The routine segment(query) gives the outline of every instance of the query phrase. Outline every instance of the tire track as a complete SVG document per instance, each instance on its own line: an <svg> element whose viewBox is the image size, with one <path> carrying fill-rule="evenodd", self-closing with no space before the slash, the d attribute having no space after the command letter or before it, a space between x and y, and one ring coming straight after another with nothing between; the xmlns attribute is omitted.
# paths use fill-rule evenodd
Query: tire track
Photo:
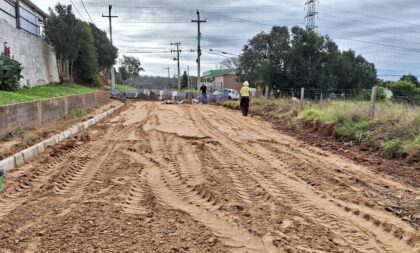
<svg viewBox="0 0 420 253"><path fill-rule="evenodd" d="M202 170L202 165L199 160L195 154L196 150L194 150L192 146L187 142L183 141L173 135L170 139L170 143L167 145L171 148L171 152L175 158L175 160L180 170L181 176L187 180L189 185L195 186L201 184L205 181L204 176Z"/></svg>
<svg viewBox="0 0 420 253"><path fill-rule="evenodd" d="M102 141L92 143L92 145L100 148L84 154L81 156L77 157L67 166L65 170L57 179L54 184L53 192L57 194L64 195L70 193L74 195L81 195L84 189L88 186L95 175L107 161L108 159L112 159L108 156L113 150L116 144L110 145L112 146L107 145Z"/></svg>
<svg viewBox="0 0 420 253"><path fill-rule="evenodd" d="M234 226L217 214L216 210L220 207L204 194L204 198L201 196L176 173L174 168L174 164L167 160L167 154L162 134L155 131L150 132L150 144L154 155L160 159L164 159L164 161L150 160L138 154L132 153L140 163L144 164L148 172L147 179L152 190L161 201L172 207L183 211L189 214L195 219L210 228L217 237L222 241L234 252L282 252L272 244L272 238L268 237L261 238L250 233L246 229Z"/></svg>
<svg viewBox="0 0 420 253"><path fill-rule="evenodd" d="M306 216L318 222L329 229L339 237L346 238L348 247L354 246L355 250L366 252L393 252L392 247L386 243L389 240L395 241L392 236L384 237L383 233L374 229L367 228L344 212L339 212L340 218L334 214L329 213L325 207L332 207L336 209L334 205L327 201L324 201L311 190L304 186L301 181L297 182L282 174L275 172L275 182L272 181L273 176L270 178L259 173L253 168L269 168L270 162L252 153L242 146L240 150L235 146L231 144L232 140L224 136L222 132L214 129L207 121L203 120L201 115L197 115L196 111L192 111L191 114L198 127L208 135L218 140L225 148L227 148L234 157L238 157L248 162L250 166L246 167L243 164L242 167L247 169L249 174L260 182L260 184L266 186L266 191L283 201L288 201L295 208ZM398 242L399 245L398 249L405 248L410 252L414 249ZM319 206L324 206L324 208L319 208ZM253 158L249 159L248 155ZM394 247L394 252L397 252Z"/></svg>
<svg viewBox="0 0 420 253"><path fill-rule="evenodd" d="M45 187L45 185L51 177L53 177L54 173L75 156L87 152L90 146L79 145L70 149L65 155L57 157L55 156L50 159L48 165L44 166L42 162L35 165L38 169L33 169L18 178L19 182L12 186L7 187L3 193L0 199L0 218L8 214L15 209L27 201L35 191L37 191Z"/></svg>

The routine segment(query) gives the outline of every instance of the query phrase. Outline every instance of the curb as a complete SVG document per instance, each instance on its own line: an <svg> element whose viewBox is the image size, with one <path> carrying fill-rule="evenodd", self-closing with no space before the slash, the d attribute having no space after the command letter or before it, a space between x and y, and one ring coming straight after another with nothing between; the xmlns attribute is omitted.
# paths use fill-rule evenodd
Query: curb
<svg viewBox="0 0 420 253"><path fill-rule="evenodd" d="M124 103L103 113L93 118L71 128L59 134L55 135L44 141L21 151L13 156L6 158L0 162L0 168L3 168L5 172L15 169L20 166L26 163L35 158L41 154L49 147L59 143L74 135L87 129L94 125L106 117L115 112L124 106Z"/></svg>

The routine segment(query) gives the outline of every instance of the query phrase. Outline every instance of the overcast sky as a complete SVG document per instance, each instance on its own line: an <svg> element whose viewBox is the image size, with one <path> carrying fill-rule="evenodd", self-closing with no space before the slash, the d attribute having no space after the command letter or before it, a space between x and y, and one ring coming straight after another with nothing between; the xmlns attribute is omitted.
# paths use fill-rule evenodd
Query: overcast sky
<svg viewBox="0 0 420 253"><path fill-rule="evenodd" d="M189 22L197 18L195 9L200 9L203 19L207 19L207 23L202 24L203 47L202 71L213 69L225 58L209 53L210 49L223 51L233 54L239 54L249 38L261 31L269 31L272 25L304 26L305 8L305 0L261 0L257 1L241 0L230 1L220 0L124 0L83 0L87 13L83 7L81 0L63 0L60 3L71 4L71 1L76 5L75 12L76 16L86 21L92 20L100 28L109 32L108 20L100 16L108 13L108 4L113 4L113 15L119 15L118 19L113 19L113 31L114 43L119 49L120 55L125 54L139 57L146 71L142 74L166 76L167 71L162 69L170 66L172 75L176 73L176 62L172 60L175 55L169 51L175 48L170 46L171 42L182 42L181 71L186 70L189 64L191 76L196 74L196 53L190 51L197 48L197 25ZM357 0L353 1L341 0L321 0L317 8L319 15L316 21L319 34L327 34L334 39L342 50L352 49L361 54L369 61L375 64L382 79L395 79L402 74L411 73L420 77L420 9L419 0ZM50 6L54 6L57 0L31 0L46 12Z"/></svg>

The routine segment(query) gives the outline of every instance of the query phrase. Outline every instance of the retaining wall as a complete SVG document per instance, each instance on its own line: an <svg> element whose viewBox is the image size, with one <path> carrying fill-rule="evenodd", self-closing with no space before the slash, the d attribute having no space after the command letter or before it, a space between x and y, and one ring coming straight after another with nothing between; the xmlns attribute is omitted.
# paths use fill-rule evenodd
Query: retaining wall
<svg viewBox="0 0 420 253"><path fill-rule="evenodd" d="M56 98L3 106L0 106L0 138L21 128L31 128L38 127L42 124L63 118L73 111L81 109L90 109L97 105L101 105L110 102L109 92L103 91L105 92L96 92Z"/></svg>
<svg viewBox="0 0 420 253"><path fill-rule="evenodd" d="M70 137L75 135L88 128L94 125L106 117L117 111L125 105L120 105L105 112L91 119L73 127L44 141L26 149L12 156L0 161L0 168L2 168L6 171L12 170L26 163L27 163L41 154L49 147L61 142Z"/></svg>

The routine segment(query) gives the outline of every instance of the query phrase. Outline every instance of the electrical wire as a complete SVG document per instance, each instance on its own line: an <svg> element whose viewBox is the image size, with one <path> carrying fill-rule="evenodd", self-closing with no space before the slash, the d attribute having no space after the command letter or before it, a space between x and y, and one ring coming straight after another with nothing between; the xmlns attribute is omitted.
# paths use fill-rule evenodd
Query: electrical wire
<svg viewBox="0 0 420 253"><path fill-rule="evenodd" d="M83 0L80 0L84 9L92 23L94 23L94 22L89 13L87 9Z"/></svg>
<svg viewBox="0 0 420 253"><path fill-rule="evenodd" d="M74 5L74 7L80 16L83 21L86 21L84 17L78 7L74 4L73 0L69 0L71 3L73 7Z"/></svg>

